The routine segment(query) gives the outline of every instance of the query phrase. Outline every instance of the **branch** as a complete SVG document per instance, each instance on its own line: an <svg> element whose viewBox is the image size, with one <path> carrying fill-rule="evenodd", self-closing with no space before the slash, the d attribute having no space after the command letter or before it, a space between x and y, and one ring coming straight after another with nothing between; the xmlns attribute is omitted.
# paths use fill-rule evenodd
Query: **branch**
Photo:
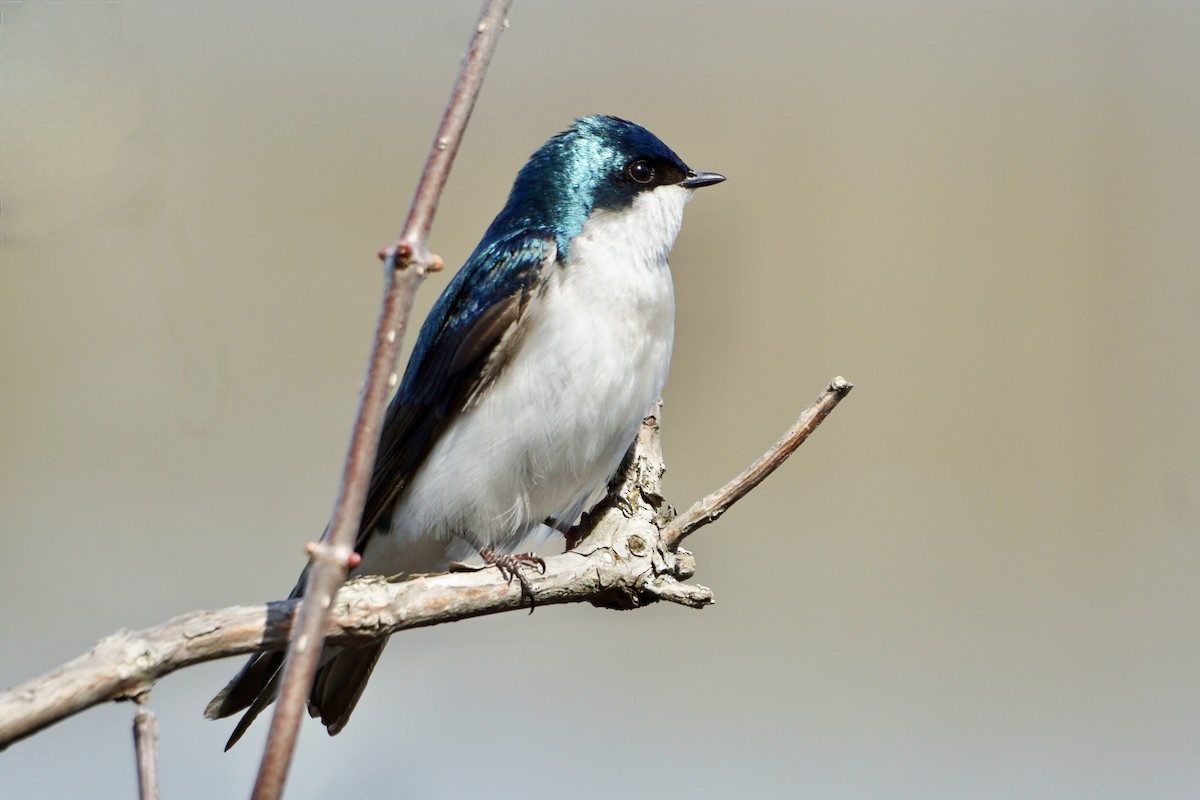
<svg viewBox="0 0 1200 800"><path fill-rule="evenodd" d="M184 614L157 626L137 631L121 631L103 639L88 652L49 673L0 694L0 750L86 708L105 702L133 699L149 690L160 678L181 669L211 660L261 651L286 648L301 601L296 599L249 606L238 606ZM522 608L520 587L509 583L493 568L392 582L380 576L360 577L344 585L335 597L326 634L329 641L344 645L364 645L391 633ZM697 586L675 592L665 587L670 579L653 574L642 545L634 542L583 553L573 552L546 559L547 573L537 578L534 594L538 606L587 601L610 607L629 608L655 601L661 594L689 598L687 604L697 607L711 601L711 595ZM631 559L634 549L642 555Z"/></svg>
<svg viewBox="0 0 1200 800"><path fill-rule="evenodd" d="M157 751L159 734L158 723L154 713L143 707L136 713L133 727L138 774L139 800L159 800L160 795L158 781Z"/></svg>
<svg viewBox="0 0 1200 800"><path fill-rule="evenodd" d="M675 549L689 534L714 521L783 463L811 434L854 386L838 375L814 402L802 412L796 422L772 447L741 473L722 487L703 498L674 520L663 532L663 538L668 548Z"/></svg>
<svg viewBox="0 0 1200 800"><path fill-rule="evenodd" d="M427 241L436 207L504 23L510 0L487 0L432 147L404 227L396 244L380 253L386 264L385 291L368 369L347 456L338 497L326 535L311 551L311 565L295 635L289 647L265 749L252 796L256 800L273 800L281 795L294 752L301 717L310 691L325 637L330 605L335 591L345 580L376 454L386 398L402 339L408 323L415 291L427 272L441 269L441 259L429 253Z"/></svg>
<svg viewBox="0 0 1200 800"><path fill-rule="evenodd" d="M659 438L659 411L644 421L637 439L609 487L607 499L589 515L585 535L571 552L546 559L546 572L534 580L533 593L537 606L584 602L607 608L630 609L665 600L698 609L713 602L712 591L688 581L697 570L691 553L678 547L679 530L692 531L704 523L688 524L693 513L714 518L779 464L821 421L851 386L839 377L784 438L755 465L768 460L771 466L756 471L753 467L729 485L746 486L740 493L723 490L696 504L692 510L672 521L673 511L661 495L661 479L665 469ZM49 673L0 694L0 750L68 716L103 702L136 699L149 691L157 680L180 669L209 660L287 647L302 599L189 613L158 626L135 632L121 631L99 642L91 651ZM416 576L398 583L379 576L363 577L344 585L333 600L323 635L338 645L360 646L399 631L519 609L524 605L519 585L507 582L494 567L434 576ZM744 475L755 473L752 484Z"/></svg>

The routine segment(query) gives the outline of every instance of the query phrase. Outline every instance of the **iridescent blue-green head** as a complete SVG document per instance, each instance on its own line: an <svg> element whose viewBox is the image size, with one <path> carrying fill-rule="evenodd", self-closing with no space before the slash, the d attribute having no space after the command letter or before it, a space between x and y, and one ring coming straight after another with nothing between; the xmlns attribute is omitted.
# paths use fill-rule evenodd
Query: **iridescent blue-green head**
<svg viewBox="0 0 1200 800"><path fill-rule="evenodd" d="M640 125L612 116L597 115L578 119L566 130L554 136L533 154L516 178L507 203L488 231L487 238L530 227L552 229L558 242L561 257L565 255L571 239L580 233L587 219L596 211L618 212L633 205L639 196L668 186L688 190L724 181L720 174L693 171L662 141Z"/></svg>

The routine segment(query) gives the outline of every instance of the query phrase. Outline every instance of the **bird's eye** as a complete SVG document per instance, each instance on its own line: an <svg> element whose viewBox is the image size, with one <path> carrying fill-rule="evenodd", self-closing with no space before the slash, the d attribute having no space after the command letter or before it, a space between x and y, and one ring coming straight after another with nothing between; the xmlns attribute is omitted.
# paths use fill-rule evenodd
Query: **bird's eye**
<svg viewBox="0 0 1200 800"><path fill-rule="evenodd" d="M627 173L632 180L640 184L647 184L653 180L655 175L653 167L646 160L639 160L631 163L627 168Z"/></svg>

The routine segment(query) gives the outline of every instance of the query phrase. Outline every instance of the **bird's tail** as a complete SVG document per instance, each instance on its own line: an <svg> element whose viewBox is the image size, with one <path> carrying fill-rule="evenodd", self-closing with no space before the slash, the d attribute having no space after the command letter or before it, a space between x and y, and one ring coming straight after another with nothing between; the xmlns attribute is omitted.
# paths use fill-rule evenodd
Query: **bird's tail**
<svg viewBox="0 0 1200 800"><path fill-rule="evenodd" d="M203 713L208 719L224 718L244 709L250 709L241 718L224 747L226 752L239 740L254 720L277 696L279 679L285 655L279 652L266 652L253 655L238 673L210 702Z"/></svg>
<svg viewBox="0 0 1200 800"><path fill-rule="evenodd" d="M347 722L386 643L385 639L360 648L348 649L338 647L326 648L311 691L308 705L309 715L320 718L331 736L340 732ZM242 736L259 714L277 698L284 657L282 652L264 652L252 656L242 669L208 705L203 713L210 719L224 718L246 709L227 742L225 749L230 749Z"/></svg>
<svg viewBox="0 0 1200 800"><path fill-rule="evenodd" d="M336 735L344 728L361 696L387 641L386 637L361 648L353 649L344 649L319 668L316 674L308 705L309 716L318 717L330 735Z"/></svg>
<svg viewBox="0 0 1200 800"><path fill-rule="evenodd" d="M337 734L346 724L387 641L383 639L360 648L333 646L324 648L307 707L311 717L319 717L331 736ZM263 652L251 656L243 667L205 708L204 715L210 719L225 718L246 709L226 744L226 752L240 739L258 715L274 701L278 694L285 654L281 652ZM307 566L289 597L294 598L302 596L308 573Z"/></svg>

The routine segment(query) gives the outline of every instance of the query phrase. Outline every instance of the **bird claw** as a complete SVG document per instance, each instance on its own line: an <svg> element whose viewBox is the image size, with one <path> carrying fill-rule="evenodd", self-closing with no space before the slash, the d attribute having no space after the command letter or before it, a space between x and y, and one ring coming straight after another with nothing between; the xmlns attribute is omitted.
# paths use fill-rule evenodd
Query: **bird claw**
<svg viewBox="0 0 1200 800"><path fill-rule="evenodd" d="M532 584L521 568L527 566L535 567L540 574L546 574L546 563L541 557L534 553L514 554L498 552L489 547L483 547L479 552L485 562L496 567L510 585L515 578L519 583L521 588L521 595L529 600L531 614L535 606Z"/></svg>

